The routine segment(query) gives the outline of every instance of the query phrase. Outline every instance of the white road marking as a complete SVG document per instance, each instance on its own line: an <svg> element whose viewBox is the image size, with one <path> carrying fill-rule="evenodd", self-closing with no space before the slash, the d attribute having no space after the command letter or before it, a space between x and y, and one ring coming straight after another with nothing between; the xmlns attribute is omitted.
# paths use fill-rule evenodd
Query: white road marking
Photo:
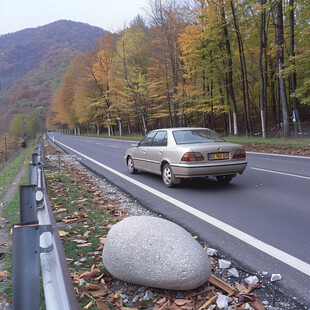
<svg viewBox="0 0 310 310"><path fill-rule="evenodd" d="M276 171L265 169L253 167L249 167L249 169L250 169L266 172L270 173L283 175L288 176L295 177L299 178L308 179L310 180L310 177L306 176L299 175L287 173Z"/></svg>
<svg viewBox="0 0 310 310"><path fill-rule="evenodd" d="M310 276L310 264L307 263L287 253L272 246L225 223L192 207L176 199L150 187L123 174L95 160L56 140L56 142L92 162L128 181L158 197L193 215L223 231L261 251L292 267L309 276Z"/></svg>
<svg viewBox="0 0 310 310"><path fill-rule="evenodd" d="M105 145L102 143L95 143L98 145Z"/></svg>
<svg viewBox="0 0 310 310"><path fill-rule="evenodd" d="M121 148L119 146L109 145L109 147L116 148Z"/></svg>
<svg viewBox="0 0 310 310"><path fill-rule="evenodd" d="M249 154L260 155L272 156L285 157L293 158L304 159L310 159L310 156L302 156L296 155L280 154L268 153L260 152L246 151L247 155L249 152Z"/></svg>

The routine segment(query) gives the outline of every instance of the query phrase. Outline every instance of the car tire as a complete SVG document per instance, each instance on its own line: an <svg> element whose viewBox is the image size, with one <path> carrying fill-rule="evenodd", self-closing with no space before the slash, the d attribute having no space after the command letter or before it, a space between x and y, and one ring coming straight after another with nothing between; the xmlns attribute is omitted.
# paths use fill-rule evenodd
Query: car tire
<svg viewBox="0 0 310 310"><path fill-rule="evenodd" d="M133 160L131 156L129 156L127 160L127 166L129 173L134 174L135 174L139 171L134 167L134 163Z"/></svg>
<svg viewBox="0 0 310 310"><path fill-rule="evenodd" d="M162 170L162 179L166 187L167 187L171 188L175 186L173 173L172 172L171 168L169 164L165 164Z"/></svg>
<svg viewBox="0 0 310 310"><path fill-rule="evenodd" d="M224 175L222 176L218 176L216 177L218 182L222 183L223 184L228 184L233 178L233 176L228 175Z"/></svg>

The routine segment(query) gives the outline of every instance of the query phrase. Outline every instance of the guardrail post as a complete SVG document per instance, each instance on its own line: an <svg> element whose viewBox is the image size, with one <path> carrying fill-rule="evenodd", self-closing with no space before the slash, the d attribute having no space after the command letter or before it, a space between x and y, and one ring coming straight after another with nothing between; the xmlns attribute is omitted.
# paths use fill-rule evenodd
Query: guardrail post
<svg viewBox="0 0 310 310"><path fill-rule="evenodd" d="M38 181L38 165L34 164L30 164L29 167L28 183L31 184L37 185Z"/></svg>
<svg viewBox="0 0 310 310"><path fill-rule="evenodd" d="M12 274L13 278L13 310L38 310L40 306L39 281L40 281L39 272L40 245L39 244L40 232L39 225L35 225L31 226L16 226L13 228L12 253L12 266L13 270Z"/></svg>
<svg viewBox="0 0 310 310"><path fill-rule="evenodd" d="M34 164L38 164L39 160L38 162L38 153L33 153L32 156L32 163Z"/></svg>
<svg viewBox="0 0 310 310"><path fill-rule="evenodd" d="M37 211L36 194L36 185L23 185L25 186L20 186L20 222L23 223L30 223L35 224L33 223L38 223Z"/></svg>

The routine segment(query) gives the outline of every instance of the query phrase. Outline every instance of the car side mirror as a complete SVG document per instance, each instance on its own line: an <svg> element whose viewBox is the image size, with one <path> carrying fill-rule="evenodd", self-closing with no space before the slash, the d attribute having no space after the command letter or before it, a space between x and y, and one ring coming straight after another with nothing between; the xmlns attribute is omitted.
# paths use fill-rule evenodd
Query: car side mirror
<svg viewBox="0 0 310 310"><path fill-rule="evenodd" d="M132 142L131 147L138 147L139 145L139 143L133 143Z"/></svg>

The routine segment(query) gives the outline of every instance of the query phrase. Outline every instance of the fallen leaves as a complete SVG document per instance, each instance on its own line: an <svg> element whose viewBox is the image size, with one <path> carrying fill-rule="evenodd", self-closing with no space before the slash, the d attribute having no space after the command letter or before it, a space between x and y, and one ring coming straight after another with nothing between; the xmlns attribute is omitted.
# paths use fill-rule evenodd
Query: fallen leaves
<svg viewBox="0 0 310 310"><path fill-rule="evenodd" d="M58 209L53 211L54 214L58 214L64 212L68 211L66 210L68 209L62 208Z"/></svg>
<svg viewBox="0 0 310 310"><path fill-rule="evenodd" d="M5 271L1 271L0 274L0 282L4 280L2 279L4 279L11 276L11 274L9 272Z"/></svg>
<svg viewBox="0 0 310 310"><path fill-rule="evenodd" d="M69 233L65 231L61 230L58 230L59 235L60 237L64 237L68 235Z"/></svg>
<svg viewBox="0 0 310 310"><path fill-rule="evenodd" d="M81 213L77 212L72 213L74 214L69 215L66 217L61 218L60 221L61 221L67 224L76 223L84 222L85 220L88 216L85 212Z"/></svg>
<svg viewBox="0 0 310 310"><path fill-rule="evenodd" d="M0 248L3 247L4 247L8 246L8 242L3 242L5 243L0 244Z"/></svg>

